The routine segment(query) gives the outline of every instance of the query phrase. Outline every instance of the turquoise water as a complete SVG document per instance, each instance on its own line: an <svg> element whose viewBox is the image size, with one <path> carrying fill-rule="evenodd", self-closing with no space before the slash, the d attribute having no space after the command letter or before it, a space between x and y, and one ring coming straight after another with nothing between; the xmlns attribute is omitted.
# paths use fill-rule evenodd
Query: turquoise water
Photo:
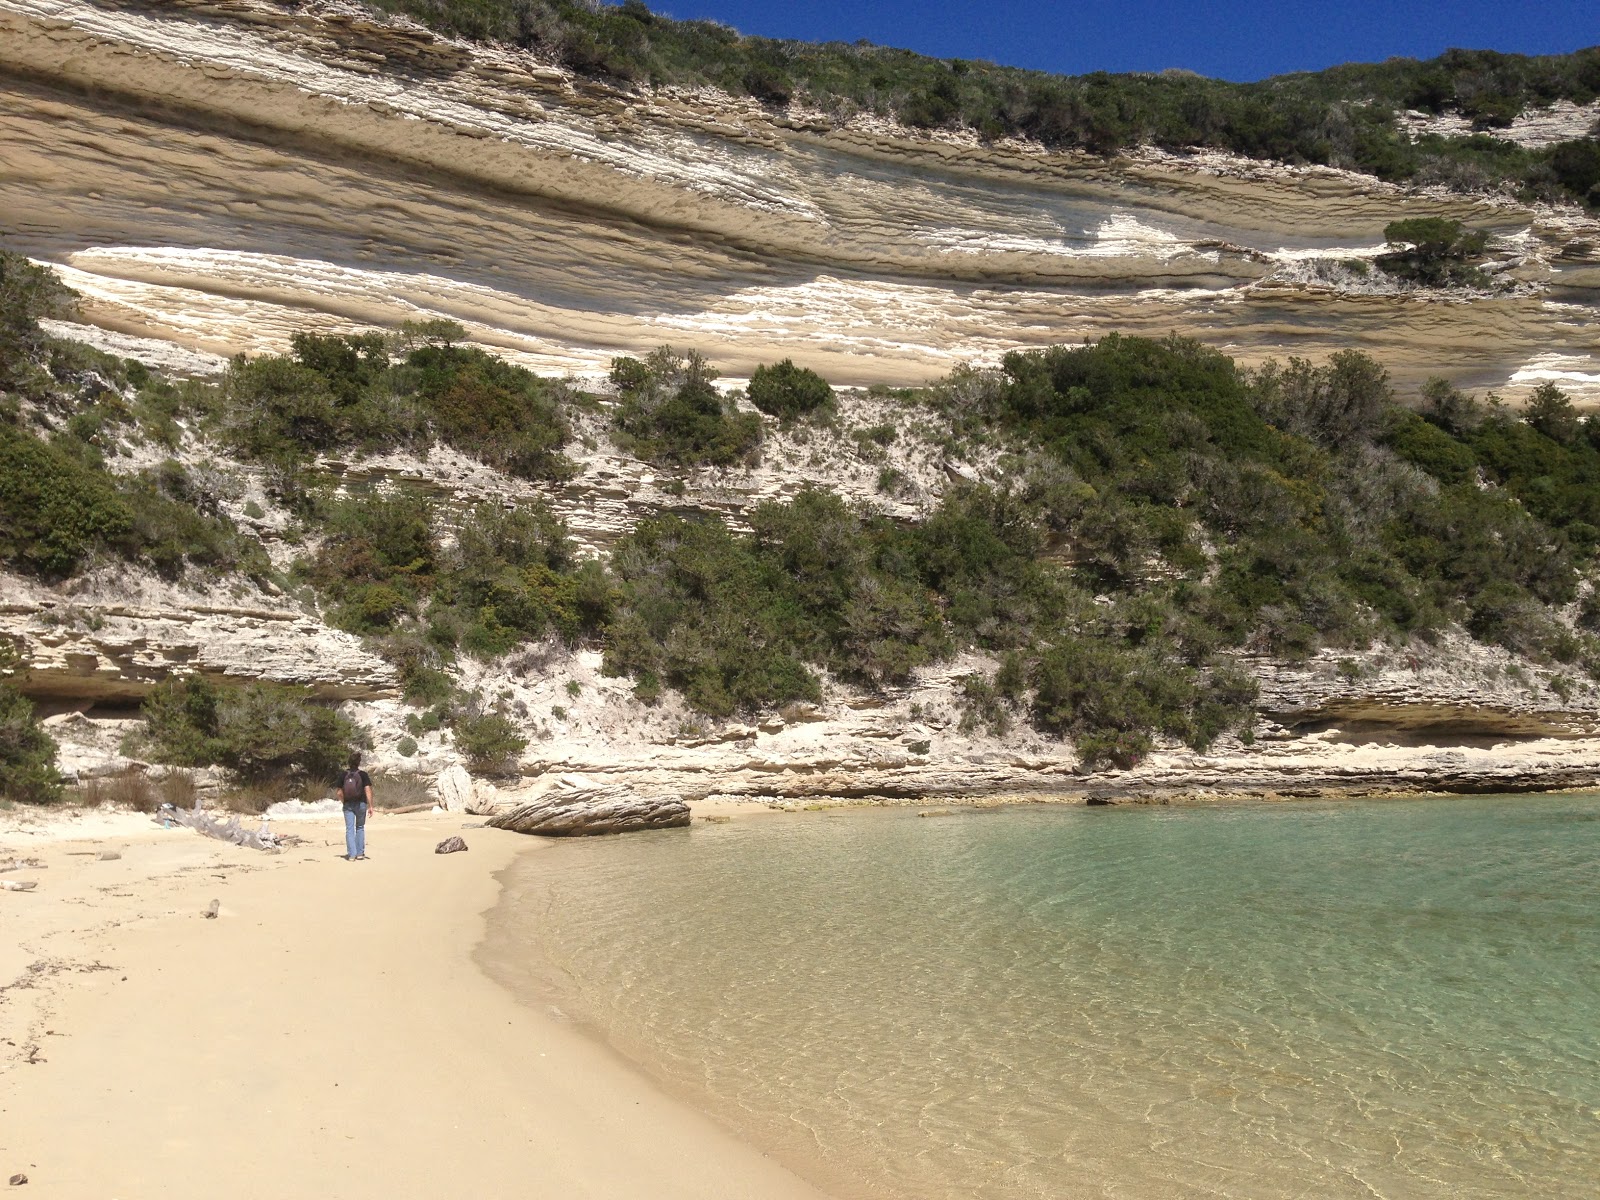
<svg viewBox="0 0 1600 1200"><path fill-rule="evenodd" d="M1133 809L1023 808L920 819L914 809L761 817L662 833L561 843L523 856L509 874L490 945L507 981L583 1022L646 1069L844 1196L949 1197L1593 1197L1600 1165L1600 798L1563 796Z"/></svg>

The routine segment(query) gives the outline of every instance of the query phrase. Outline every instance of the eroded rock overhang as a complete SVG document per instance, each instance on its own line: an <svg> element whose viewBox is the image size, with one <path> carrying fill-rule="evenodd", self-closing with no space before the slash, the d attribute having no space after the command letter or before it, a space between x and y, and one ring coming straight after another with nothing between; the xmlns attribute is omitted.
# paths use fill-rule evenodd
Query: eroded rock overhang
<svg viewBox="0 0 1600 1200"><path fill-rule="evenodd" d="M465 46L346 5L285 6L259 1L94 4L79 0L0 0L0 195L16 247L61 267L98 325L219 354L278 349L295 328L339 328L442 316L463 322L474 339L546 371L600 372L613 355L670 343L699 346L732 377L787 355L843 384L914 383L1015 348L1079 340L1111 331L1198 336L1248 361L1353 347L1373 352L1404 383L1435 374L1515 392L1552 377L1583 398L1600 395L1599 224L1575 211L1540 210L1498 199L1411 193L1338 171L1149 153L1111 162L1019 144L913 134L877 120L834 123L709 93L636 95L583 82L518 50ZM1497 232L1508 289L1440 298L1405 294L1341 265L1374 255L1388 220L1423 213L1456 217Z"/></svg>

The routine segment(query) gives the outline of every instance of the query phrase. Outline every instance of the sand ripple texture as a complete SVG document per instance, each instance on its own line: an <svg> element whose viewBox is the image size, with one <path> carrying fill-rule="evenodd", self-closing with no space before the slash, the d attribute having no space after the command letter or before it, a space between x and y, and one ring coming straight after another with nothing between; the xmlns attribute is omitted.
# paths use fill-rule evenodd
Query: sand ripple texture
<svg viewBox="0 0 1600 1200"><path fill-rule="evenodd" d="M545 371L601 372L613 355L670 343L699 346L736 379L763 362L790 355L842 384L914 383L1008 351L1118 331L1196 335L1248 360L1356 346L1380 356L1404 382L1437 373L1515 394L1546 378L1600 399L1600 324L1593 320L1600 277L1600 225L1572 210L1535 209L1504 200L1405 192L1341 172L1148 152L1112 163L1030 147L919 135L864 117L844 124L706 93L633 94L580 81L518 50L468 47L339 2L286 6L261 0L88 3L83 0L0 0L0 204L11 245L63 268L97 326L214 354L279 349L295 328L335 329L439 316L463 321L473 338ZM1349 266L1376 254L1389 219L1437 212L1494 229L1502 290L1441 298L1410 295Z"/></svg>

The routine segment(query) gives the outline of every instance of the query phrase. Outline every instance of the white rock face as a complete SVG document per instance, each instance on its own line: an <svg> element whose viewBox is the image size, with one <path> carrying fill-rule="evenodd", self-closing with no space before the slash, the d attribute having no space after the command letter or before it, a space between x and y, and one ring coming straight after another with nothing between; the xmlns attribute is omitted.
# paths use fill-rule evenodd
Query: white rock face
<svg viewBox="0 0 1600 1200"><path fill-rule="evenodd" d="M126 703L139 699L155 683L173 674L199 672L217 677L305 685L327 699L390 695L396 684L394 669L362 646L359 638L329 627L285 601L242 583L207 588L173 584L129 568L111 567L58 588L0 571L0 635L18 640L30 663L28 690L33 696L63 704Z"/></svg>
<svg viewBox="0 0 1600 1200"><path fill-rule="evenodd" d="M1534 385L1517 373L1538 355L1570 359L1568 389L1600 397L1600 323L1592 319L1600 272L1600 223L1575 211L1528 207L1509 200L1403 190L1333 170L1276 166L1209 154L1141 153L1113 162L1026 145L915 133L869 117L838 125L813 112L771 113L752 102L704 92L636 94L586 83L514 49L472 47L344 6L213 0L96 4L83 0L0 0L0 30L8 67L32 82L0 88L0 202L23 250L59 266L86 298L92 322L213 354L281 348L295 328L339 329L434 316L461 320L474 338L547 372L601 373L615 353L694 344L733 379L786 356L842 385L916 384L966 362L993 362L1007 350L1120 332L1200 335L1246 360L1355 347L1372 352L1405 384L1435 374L1517 395ZM1384 224L1405 215L1450 215L1496 231L1514 287L1439 301L1347 269L1380 250ZM1538 127L1564 130L1583 115L1561 111Z"/></svg>
<svg viewBox="0 0 1600 1200"><path fill-rule="evenodd" d="M437 797L441 806L449 813L465 813L470 812L474 797L474 783L470 775L463 766L457 764L449 767L440 773L436 782Z"/></svg>

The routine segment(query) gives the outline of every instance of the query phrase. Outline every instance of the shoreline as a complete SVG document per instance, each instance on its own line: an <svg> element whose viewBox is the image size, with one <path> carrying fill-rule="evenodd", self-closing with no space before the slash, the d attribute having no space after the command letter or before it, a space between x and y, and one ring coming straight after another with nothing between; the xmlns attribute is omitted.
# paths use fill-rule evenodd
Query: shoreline
<svg viewBox="0 0 1600 1200"><path fill-rule="evenodd" d="M222 1186L239 1195L319 1194L352 1198L514 1193L532 1186L549 1195L690 1198L718 1195L825 1200L853 1192L834 1164L812 1159L786 1139L758 1138L550 1002L556 989L537 986L537 964L497 939L493 920L511 870L527 855L560 850L561 841L492 830L459 813L376 814L371 863L345 864L338 818L300 816L275 823L305 841L272 856L155 824L148 815L91 810L0 823L0 860L40 859L44 868L6 872L1 879L37 881L36 891L0 895L0 1066L0 1177L21 1173L46 1197L212 1197ZM747 821L811 811L917 808L928 818L1009 806L1085 804L1084 795L1013 793L911 799L771 801L725 797L691 802L696 822ZM1400 786L1384 794L1262 795L1251 790L1101 799L1102 803L1167 805L1436 798ZM433 844L459 831L468 853L435 856ZM212 899L221 902L217 921L202 915Z"/></svg>
<svg viewBox="0 0 1600 1200"><path fill-rule="evenodd" d="M755 1195L780 1200L826 1200L822 1193L653 1083L582 1032L518 1000L475 961L505 868L538 840L487 829L464 829L460 814L379 815L373 820L371 862L345 863L338 821L303 819L278 825L307 841L276 856L229 846L182 829L162 830L143 815L94 814L74 829L51 822L31 832L0 830L0 858L38 857L45 867L4 876L38 880L35 892L0 894L0 920L11 935L0 961L0 1175L27 1174L32 1194L54 1197L177 1197L319 1195L346 1197L537 1194L626 1198ZM436 857L432 845L460 831L469 852ZM218 920L202 916L212 899L221 901Z"/></svg>

